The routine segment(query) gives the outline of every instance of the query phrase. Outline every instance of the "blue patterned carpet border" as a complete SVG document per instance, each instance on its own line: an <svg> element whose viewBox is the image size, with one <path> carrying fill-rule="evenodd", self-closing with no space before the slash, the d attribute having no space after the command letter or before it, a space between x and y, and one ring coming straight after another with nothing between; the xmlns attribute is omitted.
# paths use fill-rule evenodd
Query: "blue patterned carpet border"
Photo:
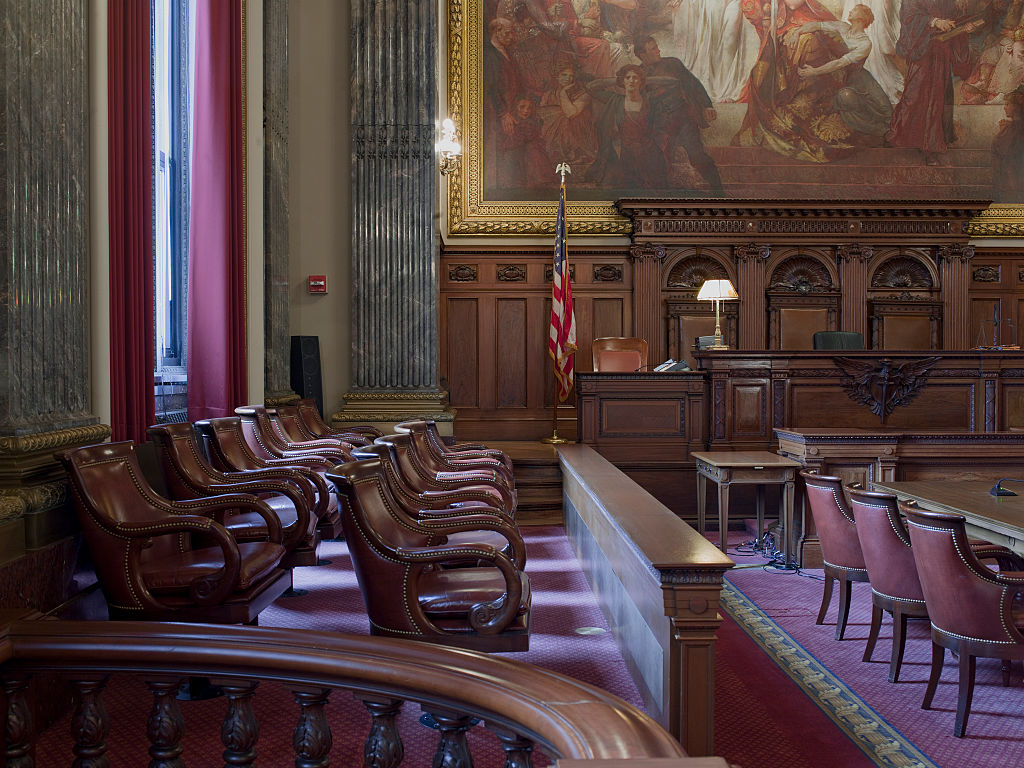
<svg viewBox="0 0 1024 768"><path fill-rule="evenodd" d="M880 768L939 768L936 764L879 715L847 686L752 602L743 592L726 580L722 594L722 608L864 753Z"/></svg>

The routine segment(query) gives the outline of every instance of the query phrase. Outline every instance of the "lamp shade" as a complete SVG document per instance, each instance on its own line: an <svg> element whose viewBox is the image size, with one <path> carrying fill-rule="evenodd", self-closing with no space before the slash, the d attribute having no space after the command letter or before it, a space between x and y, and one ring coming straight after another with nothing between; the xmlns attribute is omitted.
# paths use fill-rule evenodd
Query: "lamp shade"
<svg viewBox="0 0 1024 768"><path fill-rule="evenodd" d="M699 291L697 298L699 300L734 300L739 298L731 282L727 279L712 279L704 282Z"/></svg>

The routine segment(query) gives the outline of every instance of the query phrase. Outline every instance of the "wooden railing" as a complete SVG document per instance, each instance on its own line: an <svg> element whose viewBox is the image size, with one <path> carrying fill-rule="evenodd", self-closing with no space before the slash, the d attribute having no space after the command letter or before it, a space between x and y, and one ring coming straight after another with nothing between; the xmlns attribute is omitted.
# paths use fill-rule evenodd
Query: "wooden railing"
<svg viewBox="0 0 1024 768"><path fill-rule="evenodd" d="M77 698L71 724L75 765L103 766L109 722L101 696L109 674L133 674L145 681L153 701L138 708L140 724L150 742L151 765L170 766L186 756L183 719L175 696L181 680L189 676L207 676L225 690L224 763L233 766L254 765L258 725L251 705L258 680L271 680L292 689L296 703L295 766L328 766L332 739L325 709L334 689L350 690L364 703L372 718L366 743L367 765L391 768L401 762L403 749L394 717L404 701L416 702L437 721L441 738L434 765L471 765L465 733L475 716L497 735L506 754L506 766L528 767L535 745L553 757L598 766L640 758L663 758L666 766L725 766L725 761L686 758L678 742L642 711L597 688L522 662L404 640L269 628L129 622L14 621L0 636L0 663L6 703L6 766L31 768L35 743L29 682L35 673L58 674L70 681Z"/></svg>

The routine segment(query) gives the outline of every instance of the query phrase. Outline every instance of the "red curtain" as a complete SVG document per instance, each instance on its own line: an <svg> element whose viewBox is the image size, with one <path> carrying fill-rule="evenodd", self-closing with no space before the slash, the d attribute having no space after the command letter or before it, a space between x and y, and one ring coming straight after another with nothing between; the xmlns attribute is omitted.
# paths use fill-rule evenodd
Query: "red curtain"
<svg viewBox="0 0 1024 768"><path fill-rule="evenodd" d="M191 421L233 414L235 407L246 402L245 285L243 210L241 35L241 0L198 0L195 27L195 77L189 266L187 366L188 386L188 417Z"/></svg>
<svg viewBox="0 0 1024 768"><path fill-rule="evenodd" d="M110 293L111 407L112 439L145 441L147 427L155 420L153 298L152 159L150 46L150 3L133 0L108 0L109 225L110 229L109 273Z"/></svg>

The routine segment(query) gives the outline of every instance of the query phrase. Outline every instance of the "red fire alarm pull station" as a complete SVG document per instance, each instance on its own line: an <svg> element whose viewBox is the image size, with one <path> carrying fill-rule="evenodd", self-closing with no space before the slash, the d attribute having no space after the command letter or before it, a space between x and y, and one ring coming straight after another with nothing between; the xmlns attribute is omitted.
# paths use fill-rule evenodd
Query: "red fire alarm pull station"
<svg viewBox="0 0 1024 768"><path fill-rule="evenodd" d="M311 294L327 294L327 286L326 275L310 275L308 278L308 292Z"/></svg>

